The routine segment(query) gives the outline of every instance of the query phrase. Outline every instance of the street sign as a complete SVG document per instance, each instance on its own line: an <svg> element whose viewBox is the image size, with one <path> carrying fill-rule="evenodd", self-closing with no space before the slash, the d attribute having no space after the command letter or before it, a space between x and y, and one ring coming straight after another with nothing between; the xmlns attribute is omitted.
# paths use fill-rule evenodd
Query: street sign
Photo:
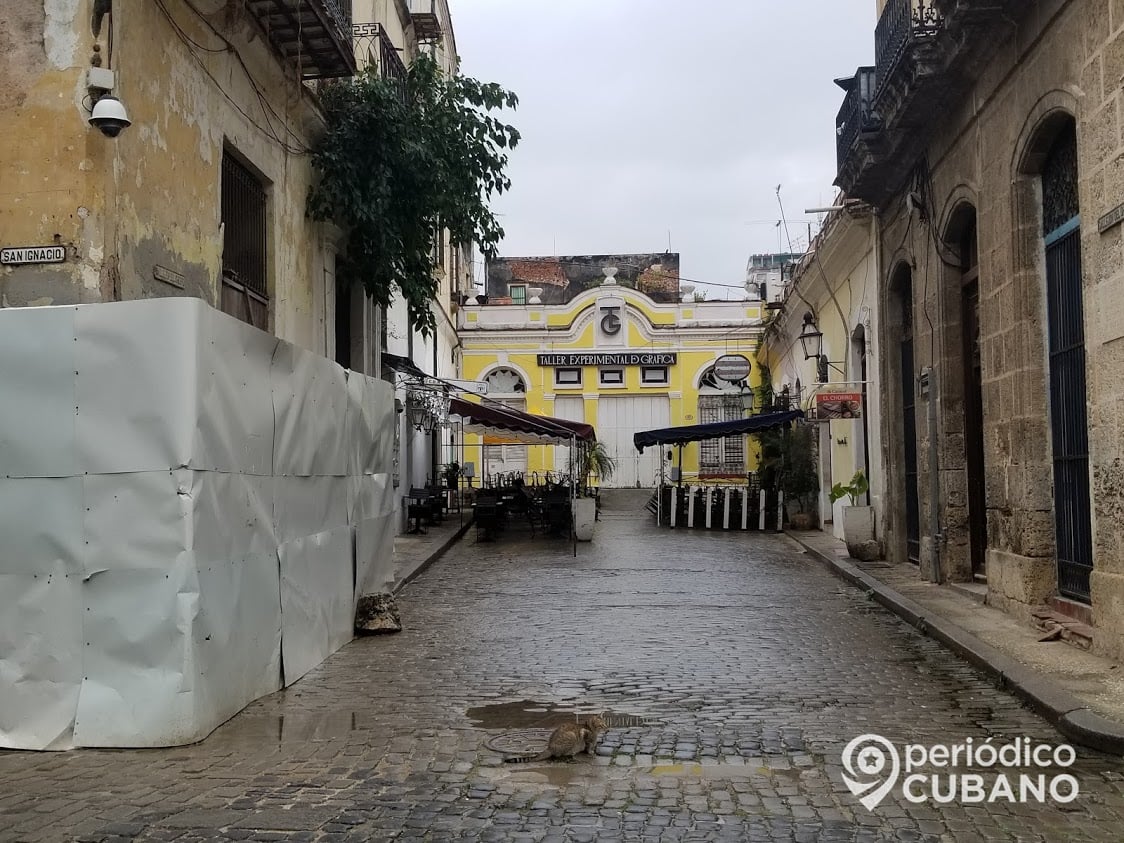
<svg viewBox="0 0 1124 843"><path fill-rule="evenodd" d="M8 265L38 263L60 263L66 261L66 250L64 246L29 246L25 247L6 247L0 248L0 264Z"/></svg>
<svg viewBox="0 0 1124 843"><path fill-rule="evenodd" d="M821 419L856 419L862 417L862 394L858 392L822 392L816 395L817 417Z"/></svg>
<svg viewBox="0 0 1124 843"><path fill-rule="evenodd" d="M714 373L717 378L730 382L738 382L743 380L751 374L751 363L744 355L736 354L728 354L718 358L714 364Z"/></svg>

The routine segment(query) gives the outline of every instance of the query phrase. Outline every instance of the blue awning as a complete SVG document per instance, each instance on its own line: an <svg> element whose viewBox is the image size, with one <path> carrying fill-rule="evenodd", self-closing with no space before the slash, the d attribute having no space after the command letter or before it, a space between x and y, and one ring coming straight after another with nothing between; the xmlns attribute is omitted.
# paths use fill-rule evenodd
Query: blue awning
<svg viewBox="0 0 1124 843"><path fill-rule="evenodd" d="M785 425L803 417L803 413L800 409L768 413L764 413L746 418L723 422L666 428L634 433L634 444L639 452L648 446L668 444L681 445L689 442L706 440L757 432Z"/></svg>

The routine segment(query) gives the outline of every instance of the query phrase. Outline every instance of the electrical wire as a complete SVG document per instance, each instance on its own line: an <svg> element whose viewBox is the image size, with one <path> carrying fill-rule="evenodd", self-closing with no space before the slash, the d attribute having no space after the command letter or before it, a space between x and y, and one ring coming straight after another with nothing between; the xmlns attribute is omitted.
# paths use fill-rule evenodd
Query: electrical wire
<svg viewBox="0 0 1124 843"><path fill-rule="evenodd" d="M269 103L259 85L250 72L236 47L209 22L203 14L189 0L185 0L186 4L225 45L221 48L212 48L201 44L185 31L172 15L163 0L154 0L157 6L196 63L228 102L253 126L280 146L286 153L294 155L308 155L312 149L302 143L302 139L286 125L286 118L278 113ZM229 94L198 54L197 50L211 54L232 53L245 75L262 110L267 126L263 126L238 102ZM269 115L282 123L286 133L302 145L294 146L278 134Z"/></svg>

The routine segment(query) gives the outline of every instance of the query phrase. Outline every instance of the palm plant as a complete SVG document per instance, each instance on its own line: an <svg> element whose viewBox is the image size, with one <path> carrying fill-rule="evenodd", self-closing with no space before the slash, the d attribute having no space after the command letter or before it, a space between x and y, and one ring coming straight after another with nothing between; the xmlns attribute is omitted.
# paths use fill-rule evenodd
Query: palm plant
<svg viewBox="0 0 1124 843"><path fill-rule="evenodd" d="M611 479L616 467L616 460L607 450L602 442L591 442L582 447L580 454L580 477L588 488L590 475L596 475L601 481Z"/></svg>

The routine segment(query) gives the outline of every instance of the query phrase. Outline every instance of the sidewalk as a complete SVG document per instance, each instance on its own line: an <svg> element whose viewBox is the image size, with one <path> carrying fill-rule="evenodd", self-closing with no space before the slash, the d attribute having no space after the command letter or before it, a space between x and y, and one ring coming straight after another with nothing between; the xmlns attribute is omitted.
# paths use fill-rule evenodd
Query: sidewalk
<svg viewBox="0 0 1124 843"><path fill-rule="evenodd" d="M398 592L444 554L451 547L470 529L472 522L472 510L466 507L462 515L454 511L447 513L443 523L428 526L425 533L399 535L395 537L393 555L394 565L393 584L390 590L394 593Z"/></svg>
<svg viewBox="0 0 1124 843"><path fill-rule="evenodd" d="M916 567L885 562L861 562L850 557L844 544L826 532L791 532L787 534L842 578L867 592L873 599L988 674L996 683L1014 693L1074 742L1117 755L1124 754L1124 670L1110 660L1061 641L1039 641L1043 633L953 587L933 584L922 580Z"/></svg>

